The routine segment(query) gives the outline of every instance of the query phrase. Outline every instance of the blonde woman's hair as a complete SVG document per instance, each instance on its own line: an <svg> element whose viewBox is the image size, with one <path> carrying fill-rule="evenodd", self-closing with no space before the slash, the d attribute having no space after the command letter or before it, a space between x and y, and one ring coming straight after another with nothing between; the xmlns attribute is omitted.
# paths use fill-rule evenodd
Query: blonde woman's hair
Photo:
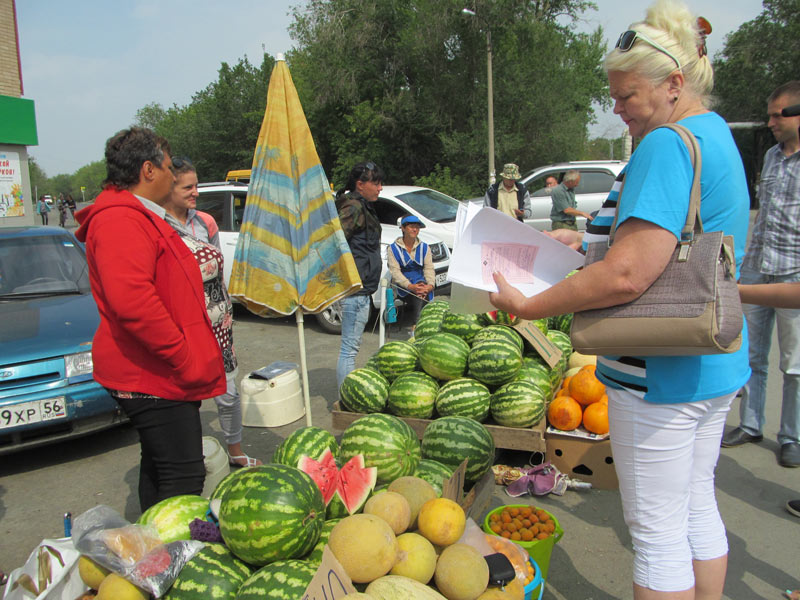
<svg viewBox="0 0 800 600"><path fill-rule="evenodd" d="M672 54L680 63L686 86L690 92L706 104L710 103L710 96L713 86L713 71L708 55L699 56L698 49L702 46L703 40L697 24L697 19L683 2L676 0L657 0L648 9L644 21L631 24L629 29L639 32ZM604 66L606 71L635 71L656 85L661 83L679 67L672 58L646 41L638 38L629 51L625 52L616 47L605 57Z"/></svg>

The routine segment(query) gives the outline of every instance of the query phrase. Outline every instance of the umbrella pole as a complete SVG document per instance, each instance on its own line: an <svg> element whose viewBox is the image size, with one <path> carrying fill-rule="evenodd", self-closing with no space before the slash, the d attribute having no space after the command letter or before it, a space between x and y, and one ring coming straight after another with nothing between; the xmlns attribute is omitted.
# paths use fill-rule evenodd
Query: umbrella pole
<svg viewBox="0 0 800 600"><path fill-rule="evenodd" d="M298 308L295 313L298 326L298 330L300 355L302 382L304 402L306 417L306 422L309 428L312 424L308 377L306 354L304 335L304 321L302 308Z"/></svg>

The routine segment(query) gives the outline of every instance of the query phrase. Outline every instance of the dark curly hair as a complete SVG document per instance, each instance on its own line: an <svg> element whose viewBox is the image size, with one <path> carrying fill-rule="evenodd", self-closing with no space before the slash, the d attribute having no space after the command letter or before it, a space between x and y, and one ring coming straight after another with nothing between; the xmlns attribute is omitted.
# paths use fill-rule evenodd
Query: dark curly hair
<svg viewBox="0 0 800 600"><path fill-rule="evenodd" d="M107 176L103 185L110 185L122 189L129 189L139 182L141 168L144 162L149 161L159 166L163 163L165 156L171 154L169 143L166 139L156 134L150 129L139 127L133 127L118 132L106 142L105 153Z"/></svg>

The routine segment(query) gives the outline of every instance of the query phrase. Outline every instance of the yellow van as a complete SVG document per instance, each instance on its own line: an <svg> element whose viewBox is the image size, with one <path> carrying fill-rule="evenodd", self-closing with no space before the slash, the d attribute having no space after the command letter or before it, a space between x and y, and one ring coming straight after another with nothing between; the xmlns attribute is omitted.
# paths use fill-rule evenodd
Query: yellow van
<svg viewBox="0 0 800 600"><path fill-rule="evenodd" d="M250 181L251 173L251 169L244 170L231 170L227 172L226 178L226 182L242 182L247 183Z"/></svg>

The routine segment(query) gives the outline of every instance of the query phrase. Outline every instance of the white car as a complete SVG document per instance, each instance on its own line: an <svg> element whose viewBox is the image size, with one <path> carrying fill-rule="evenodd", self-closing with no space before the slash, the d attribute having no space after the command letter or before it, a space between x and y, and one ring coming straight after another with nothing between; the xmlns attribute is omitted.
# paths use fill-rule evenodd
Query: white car
<svg viewBox="0 0 800 600"><path fill-rule="evenodd" d="M240 228L242 223L247 194L248 183L230 181L228 182L202 183L198 185L197 209L209 213L216 221L220 229L220 242L224 258L224 281L228 285ZM429 245L436 273L435 294L445 293L450 284L445 280L450 260L450 251L444 242L426 228L420 232L419 238ZM386 251L388 246L403 234L396 222L384 223L382 218L381 252L383 261L382 278L390 277L386 263ZM331 333L339 333L341 329L341 312L337 302L316 316L322 328ZM372 296L374 308L379 309L383 301L379 289ZM423 190L427 188L407 188L415 190Z"/></svg>
<svg viewBox="0 0 800 600"><path fill-rule="evenodd" d="M401 218L408 214L416 215L425 226L424 232L440 239L452 250L455 233L455 222L459 201L445 194L429 188L414 186L403 186L385 185L375 205L376 211L382 224L387 225L398 225Z"/></svg>
<svg viewBox="0 0 800 600"><path fill-rule="evenodd" d="M550 214L552 207L551 197L545 185L546 178L553 176L560 183L568 170L578 170L581 175L580 183L575 189L577 208L590 214L600 208L612 187L615 179L626 165L625 161L608 160L604 161L576 161L560 163L537 168L523 175L520 182L527 187L531 198L532 215L524 221L538 230L550 230L551 226ZM584 217L578 217L576 221L579 229L584 230L586 225Z"/></svg>

